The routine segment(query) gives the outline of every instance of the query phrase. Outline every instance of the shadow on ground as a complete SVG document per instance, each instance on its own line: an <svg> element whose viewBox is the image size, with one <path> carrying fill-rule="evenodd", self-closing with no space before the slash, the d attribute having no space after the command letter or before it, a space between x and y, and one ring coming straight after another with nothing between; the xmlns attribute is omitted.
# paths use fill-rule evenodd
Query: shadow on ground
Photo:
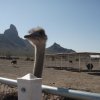
<svg viewBox="0 0 100 100"><path fill-rule="evenodd" d="M91 73L87 73L90 75L100 76L100 72L89 72Z"/></svg>
<svg viewBox="0 0 100 100"><path fill-rule="evenodd" d="M64 70L74 72L86 72L90 75L95 75L100 76L100 70L92 70L90 71L86 69L82 70L77 69L79 68L67 67L56 67L50 66L52 67L45 67L48 68L53 68L55 70Z"/></svg>

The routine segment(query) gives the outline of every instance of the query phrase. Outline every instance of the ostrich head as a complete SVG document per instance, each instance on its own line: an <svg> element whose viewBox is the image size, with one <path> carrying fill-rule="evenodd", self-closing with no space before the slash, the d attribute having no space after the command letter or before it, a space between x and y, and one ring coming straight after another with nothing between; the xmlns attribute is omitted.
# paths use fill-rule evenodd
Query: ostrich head
<svg viewBox="0 0 100 100"><path fill-rule="evenodd" d="M45 47L47 38L47 34L46 36L44 29L40 28L33 28L35 29L31 29L29 32L29 35L25 35L24 37L29 40L30 43L34 46L35 50L34 65L33 73L35 76L40 78L42 76L43 64L44 59Z"/></svg>
<svg viewBox="0 0 100 100"><path fill-rule="evenodd" d="M29 30L29 35L25 35L24 37L29 40L32 45L37 47L38 46L42 45L46 43L47 37L45 33L45 30L41 28L37 27L39 28L36 28Z"/></svg>

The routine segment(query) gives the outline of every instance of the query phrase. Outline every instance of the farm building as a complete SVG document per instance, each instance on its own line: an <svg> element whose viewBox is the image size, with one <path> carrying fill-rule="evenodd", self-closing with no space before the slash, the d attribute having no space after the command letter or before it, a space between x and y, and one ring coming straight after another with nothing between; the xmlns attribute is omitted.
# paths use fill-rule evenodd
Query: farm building
<svg viewBox="0 0 100 100"><path fill-rule="evenodd" d="M100 53L85 52L80 52L76 53L65 53L51 54L46 54L45 57L45 66L48 67L53 67L62 68L71 69L75 69L79 71L84 70L84 71L88 69L88 71L95 70L100 70Z"/></svg>

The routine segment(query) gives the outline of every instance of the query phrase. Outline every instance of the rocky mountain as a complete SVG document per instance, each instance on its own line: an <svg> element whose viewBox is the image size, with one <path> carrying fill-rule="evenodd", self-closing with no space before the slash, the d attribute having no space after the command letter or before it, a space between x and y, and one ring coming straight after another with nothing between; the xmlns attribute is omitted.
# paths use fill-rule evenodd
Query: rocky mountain
<svg viewBox="0 0 100 100"><path fill-rule="evenodd" d="M54 44L46 49L46 53L48 54L61 53L71 53L76 52L74 50L70 49L63 48L63 47L56 43L54 43Z"/></svg>
<svg viewBox="0 0 100 100"><path fill-rule="evenodd" d="M34 54L34 49L28 41L19 37L18 32L16 28L13 24L11 24L9 29L6 29L4 32L4 34L0 34L0 55L17 55L24 56L22 55L27 56L33 56ZM57 53L68 53L75 52L75 51L71 49L67 49L60 46L59 44L55 43L54 44L46 49L46 53L52 54Z"/></svg>
<svg viewBox="0 0 100 100"><path fill-rule="evenodd" d="M18 36L18 32L16 28L13 24L11 24L9 29L5 30L4 33L5 34L0 34L0 54L3 55L26 55L26 56L30 54L31 56L33 53L33 48L28 42L28 41L23 39Z"/></svg>

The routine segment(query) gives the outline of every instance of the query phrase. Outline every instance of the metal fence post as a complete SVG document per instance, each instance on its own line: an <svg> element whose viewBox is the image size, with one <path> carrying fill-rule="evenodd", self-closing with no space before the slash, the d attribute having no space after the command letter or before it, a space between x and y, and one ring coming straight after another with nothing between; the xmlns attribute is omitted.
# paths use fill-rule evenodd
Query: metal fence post
<svg viewBox="0 0 100 100"><path fill-rule="evenodd" d="M18 83L18 100L41 100L42 96L42 90L41 86L42 82L42 78L37 78L32 74L28 73L30 74L28 74L23 77L17 79Z"/></svg>

